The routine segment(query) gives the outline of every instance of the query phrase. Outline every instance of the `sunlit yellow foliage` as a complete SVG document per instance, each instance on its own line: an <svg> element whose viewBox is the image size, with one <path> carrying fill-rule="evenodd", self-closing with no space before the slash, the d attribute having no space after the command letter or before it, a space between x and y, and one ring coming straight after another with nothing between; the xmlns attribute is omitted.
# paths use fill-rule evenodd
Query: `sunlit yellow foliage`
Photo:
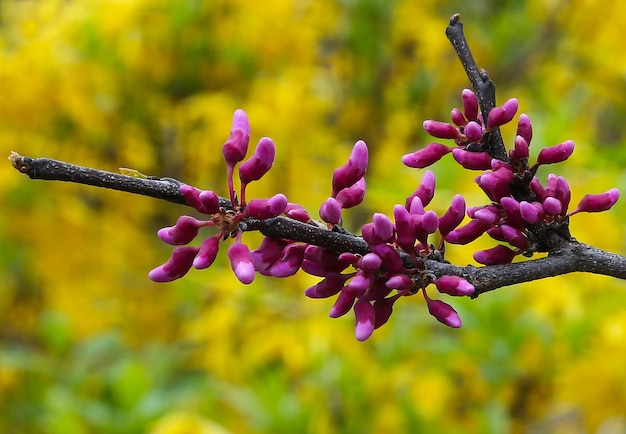
<svg viewBox="0 0 626 434"><path fill-rule="evenodd" d="M432 320L419 296L400 300L390 321L364 344L355 341L352 314L333 321L326 316L334 300L307 300L301 293L317 280L303 273L284 280L259 277L247 287L233 277L223 250L213 267L167 285L149 282L147 271L165 261L172 250L156 238L156 229L172 224L187 208L133 195L70 184L27 180L6 163L0 167L0 279L0 431L37 433L136 432L168 433L521 432L596 432L612 423L619 427L626 407L624 284L613 279L589 275L569 275L498 290L473 300L453 300L465 323L461 330L449 330ZM572 138L577 146L570 163L539 169L542 181L551 173L565 174L573 190L572 208L583 195L626 186L624 144L626 46L621 35L626 24L626 3L613 0L599 6L593 1L509 2L487 1L336 0L275 2L172 0L7 0L0 3L0 152L58 159L112 171L125 166L146 174L173 177L226 196L225 168L219 151L228 134L234 109L243 108L251 118L252 144L269 135L277 145L276 167L261 181L250 184L249 197L266 197L281 191L315 215L320 203L329 196L331 170L344 163L356 139L366 140L371 152L366 203L345 216L349 230L369 219L374 211L387 213L415 189L424 172L401 167L400 156L429 142L421 126L424 119L447 120L468 81L443 32L451 13L460 12L476 59L496 81L499 101L516 96L534 124L531 159L543 148ZM624 207L620 203L609 213L573 216L570 229L579 241L624 254ZM461 170L448 158L432 167L439 187L431 208L444 212L455 193L463 193L471 207L485 200L473 181L476 173ZM446 258L461 265L472 262L472 250L495 245L485 237L472 248L450 246ZM503 128L504 138L511 143L515 125ZM247 233L244 238L254 248L261 238Z"/></svg>

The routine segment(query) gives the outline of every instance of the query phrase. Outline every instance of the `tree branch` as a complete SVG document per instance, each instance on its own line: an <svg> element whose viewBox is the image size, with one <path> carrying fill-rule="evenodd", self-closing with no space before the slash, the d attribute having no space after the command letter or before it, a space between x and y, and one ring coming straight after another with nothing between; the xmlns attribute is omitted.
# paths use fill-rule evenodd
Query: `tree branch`
<svg viewBox="0 0 626 434"><path fill-rule="evenodd" d="M475 287L473 298L498 288L574 272L586 272L626 279L626 257L605 251L574 241L569 241L561 244L559 249L544 258L503 265L474 267L470 265L462 267L430 259L422 259L423 265L432 276L455 275L463 277ZM182 182L173 179L154 177L138 178L90 168L45 158L31 158L12 154L10 159L16 169L34 179L65 181L105 188L152 197L183 205L188 205L178 189ZM346 233L331 231L317 225L305 223L284 217L277 217L272 219L262 220L247 218L240 221L240 230L245 231L258 231L266 236L291 240L315 245L339 252L348 252L363 255L370 251L368 245L361 237ZM409 256L402 254L406 268L417 268ZM220 205L227 209L231 207L230 201L220 197Z"/></svg>

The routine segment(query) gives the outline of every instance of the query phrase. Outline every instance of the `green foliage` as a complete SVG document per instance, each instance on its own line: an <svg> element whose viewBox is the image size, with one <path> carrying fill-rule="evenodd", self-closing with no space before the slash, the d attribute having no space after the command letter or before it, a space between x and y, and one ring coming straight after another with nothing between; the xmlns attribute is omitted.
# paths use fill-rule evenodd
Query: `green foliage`
<svg viewBox="0 0 626 434"><path fill-rule="evenodd" d="M181 208L145 198L60 183L29 182L6 164L0 167L0 279L0 431L34 433L109 433L338 432L571 432L571 423L593 433L610 423L622 423L626 405L624 284L602 276L572 275L504 289L459 303L465 327L455 332L432 323L419 299L401 303L388 325L365 344L354 340L352 318L333 320L326 317L331 301L311 301L301 295L315 280L302 274L286 280L259 278L247 288L236 281L223 257L210 270L192 273L186 280L161 286L148 281L147 271L164 261L171 250L156 238L157 228L173 224ZM622 2L605 2L599 15L593 2L434 2L361 0L303 2L185 1L0 1L0 151L61 159L108 170L129 166L149 175L169 176L225 194L225 175L220 153L235 108L243 107L251 118L253 140L270 135L277 144L277 165L261 183L250 185L250 196L268 197L280 191L314 212L329 193L331 170L344 162L355 139L364 138L372 151L365 207L350 214L348 225L369 219L373 212L388 212L413 191L422 174L400 166L400 156L428 142L420 124L426 118L446 120L468 82L443 32L451 13L461 12L476 60L497 81L499 102L515 95L536 129L531 151L569 139L576 140L576 153L561 169L572 182L574 204L585 193L626 186L621 170L626 156L621 120L625 114L624 49L622 34L626 12ZM574 216L571 231L580 241L624 253L624 206L619 204L608 214ZM439 180L435 203L445 210L454 194L479 195L472 179L447 160L433 167ZM454 246L446 254L455 264L471 263L471 251ZM510 144L515 131L503 130Z"/></svg>

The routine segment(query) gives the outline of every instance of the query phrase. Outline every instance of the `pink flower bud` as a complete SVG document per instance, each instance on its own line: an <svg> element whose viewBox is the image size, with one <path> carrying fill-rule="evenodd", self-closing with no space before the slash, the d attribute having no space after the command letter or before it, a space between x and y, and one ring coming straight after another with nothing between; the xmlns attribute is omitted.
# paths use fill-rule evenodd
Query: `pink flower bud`
<svg viewBox="0 0 626 434"><path fill-rule="evenodd" d="M439 231L441 235L445 237L447 234L453 230L460 224L464 217L466 204L462 195L455 195L449 208L439 219Z"/></svg>
<svg viewBox="0 0 626 434"><path fill-rule="evenodd" d="M398 204L395 205L393 210L396 229L396 244L407 253L413 252L416 239L413 225L411 222L411 216L404 206Z"/></svg>
<svg viewBox="0 0 626 434"><path fill-rule="evenodd" d="M399 298L401 294L397 294L390 297L377 299L374 301L375 317L375 329L379 328L387 322L393 311L393 305L398 298Z"/></svg>
<svg viewBox="0 0 626 434"><path fill-rule="evenodd" d="M402 157L402 162L407 166L413 168L426 168L440 159L455 148L446 146L440 143L432 142L424 148L410 154L407 154Z"/></svg>
<svg viewBox="0 0 626 434"><path fill-rule="evenodd" d="M486 170L491 168L491 163L492 157L486 152L472 152L464 150L460 148L455 148L452 152L453 157L460 165L466 169L475 170Z"/></svg>
<svg viewBox="0 0 626 434"><path fill-rule="evenodd" d="M375 213L373 217L373 228L376 235L380 238L382 242L392 242L394 234L394 229L393 224L389 218L385 215L381 213Z"/></svg>
<svg viewBox="0 0 626 434"><path fill-rule="evenodd" d="M435 284L439 292L448 294L454 296L465 296L473 294L475 290L474 286L469 283L468 281L461 277L452 275L444 275L434 281Z"/></svg>
<svg viewBox="0 0 626 434"><path fill-rule="evenodd" d="M571 199L571 193L570 188L565 178L559 176L557 178L556 185L554 191L554 197L560 201L562 205L562 211L561 215L565 215Z"/></svg>
<svg viewBox="0 0 626 434"><path fill-rule="evenodd" d="M499 245L495 247L490 249L475 252L472 257L478 262L485 265L493 265L506 264L512 261L516 254L514 251L507 247L502 245Z"/></svg>
<svg viewBox="0 0 626 434"><path fill-rule="evenodd" d="M543 206L538 202L534 202L530 203L526 201L520 201L520 212L523 220L531 224L535 224L540 222L543 218L544 214Z"/></svg>
<svg viewBox="0 0 626 434"><path fill-rule="evenodd" d="M301 205L293 203L288 203L286 208L284 212L286 216L295 220L303 222L308 223L311 219L307 211Z"/></svg>
<svg viewBox="0 0 626 434"><path fill-rule="evenodd" d="M356 183L349 187L341 189L336 195L336 199L339 203L343 209L348 209L360 204L363 200L366 190L366 186L365 179L361 177Z"/></svg>
<svg viewBox="0 0 626 434"><path fill-rule="evenodd" d="M507 123L511 121L515 115L518 109L518 102L516 98L511 98L501 106L496 107L491 110L488 115L487 128L489 130Z"/></svg>
<svg viewBox="0 0 626 434"><path fill-rule="evenodd" d="M253 156L248 159L239 166L239 174L242 184L247 184L253 181L259 180L272 166L275 158L275 147L274 143L270 138L264 137L258 142Z"/></svg>
<svg viewBox="0 0 626 434"><path fill-rule="evenodd" d="M308 245L305 250L305 258L301 267L306 273L316 276L324 277L327 274L331 272L341 272L351 264L350 261L339 259L339 255L335 252L318 246Z"/></svg>
<svg viewBox="0 0 626 434"><path fill-rule="evenodd" d="M570 213L570 215L580 212L601 212L609 209L616 203L619 198L619 191L616 187L600 194L588 194L583 197L577 206L575 210Z"/></svg>
<svg viewBox="0 0 626 434"><path fill-rule="evenodd" d="M525 159L529 157L529 146L526 140L520 135L517 135L514 144L515 155L517 159Z"/></svg>
<svg viewBox="0 0 626 434"><path fill-rule="evenodd" d="M436 185L436 178L433 172L428 169L424 174L420 183L418 187L406 200L406 206L408 210L414 197L418 197L421 201L422 207L428 205L434 196Z"/></svg>
<svg viewBox="0 0 626 434"><path fill-rule="evenodd" d="M252 218L263 220L275 217L283 213L288 203L286 196L281 193L279 193L268 199L254 199L249 202L245 210L246 215Z"/></svg>
<svg viewBox="0 0 626 434"><path fill-rule="evenodd" d="M413 215L423 215L425 212L425 210L421 200L418 196L413 196L410 201L408 205L408 209L410 214Z"/></svg>
<svg viewBox="0 0 626 434"><path fill-rule="evenodd" d="M215 192L207 190L199 192L198 198L202 204L207 214L214 214L218 213L220 209L220 205L219 198Z"/></svg>
<svg viewBox="0 0 626 434"><path fill-rule="evenodd" d="M202 201L200 198L201 194L205 192L198 189L194 187L187 185L181 185L179 189L180 193L185 199L188 205L192 207L198 211L205 214L213 214L219 211L219 199L218 200L218 209L215 210L211 201L207 195ZM209 202L210 210L205 205L205 200Z"/></svg>
<svg viewBox="0 0 626 434"><path fill-rule="evenodd" d="M482 127L477 121L469 121L464 128L463 132L469 142L478 142L482 139L483 131Z"/></svg>
<svg viewBox="0 0 626 434"><path fill-rule="evenodd" d="M448 304L440 300L436 300L426 297L427 304L428 308L430 314L435 317L438 321L450 327L455 328L459 328L463 325L460 317L456 311Z"/></svg>
<svg viewBox="0 0 626 434"><path fill-rule="evenodd" d="M514 179L514 172L505 167L503 167L492 172L488 172L476 178L476 182L492 201L497 202L502 198L510 195L509 183Z"/></svg>
<svg viewBox="0 0 626 434"><path fill-rule="evenodd" d="M173 250L170 259L164 264L150 271L149 276L150 279L156 282L169 282L181 278L188 272L192 265L194 259L200 248L196 247L185 246L183 247L178 247Z"/></svg>
<svg viewBox="0 0 626 434"><path fill-rule="evenodd" d="M341 218L342 213L341 206L338 201L334 198L330 197L320 206L319 214L322 220L330 224L338 224Z"/></svg>
<svg viewBox="0 0 626 434"><path fill-rule="evenodd" d="M574 142L570 140L562 143L554 146L545 148L541 150L537 158L537 164L551 164L561 162L565 160L570 157L573 152L574 148Z"/></svg>
<svg viewBox="0 0 626 434"><path fill-rule="evenodd" d="M463 108L465 116L469 121L473 120L477 120L479 107L478 106L478 100L476 94L472 90L468 89L463 89L462 94Z"/></svg>
<svg viewBox="0 0 626 434"><path fill-rule="evenodd" d="M543 202L544 212L548 215L555 216L560 215L562 211L564 211L561 201L554 197L547 197Z"/></svg>
<svg viewBox="0 0 626 434"><path fill-rule="evenodd" d="M410 277L405 274L396 274L391 277L385 282L385 286L389 289L395 289L401 291L408 291L413 287L413 282Z"/></svg>
<svg viewBox="0 0 626 434"><path fill-rule="evenodd" d="M247 245L243 244L240 242L234 242L228 250L227 255L230 261L232 270L239 281L245 284L250 284L253 280L255 271L250 252Z"/></svg>
<svg viewBox="0 0 626 434"><path fill-rule="evenodd" d="M521 230L506 224L495 227L493 227L487 230L488 235L495 239L499 241L504 241L521 250L524 251L529 248L529 241Z"/></svg>
<svg viewBox="0 0 626 434"><path fill-rule="evenodd" d="M348 289L344 288L339 294L334 304L329 312L329 316L332 318L337 318L342 316L346 314L352 307L356 298L354 294Z"/></svg>
<svg viewBox="0 0 626 434"><path fill-rule="evenodd" d="M330 273L326 275L324 279L317 284L305 290L304 295L310 298L326 298L334 295L341 291L345 283L352 276L348 274Z"/></svg>
<svg viewBox="0 0 626 434"><path fill-rule="evenodd" d="M506 214L506 220L509 225L516 228L524 228L524 223L520 211L520 205L518 201L511 197L506 197L500 198L500 203Z"/></svg>
<svg viewBox="0 0 626 434"><path fill-rule="evenodd" d="M467 120L460 110L456 108L454 108L451 112L451 120L458 126L464 126L466 125L468 121Z"/></svg>
<svg viewBox="0 0 626 434"><path fill-rule="evenodd" d="M242 109L237 109L234 114L231 132L228 141L222 146L222 153L228 166L233 167L240 161L244 160L248 148L250 133L250 125L246 114Z"/></svg>
<svg viewBox="0 0 626 434"><path fill-rule="evenodd" d="M518 125L517 129L516 136L521 136L529 147L532 139L532 126L529 117L525 114L521 114L518 120Z"/></svg>
<svg viewBox="0 0 626 434"><path fill-rule="evenodd" d="M361 230L361 235L368 245L373 245L380 244L384 242L382 238L376 234L373 223L366 223Z"/></svg>
<svg viewBox="0 0 626 434"><path fill-rule="evenodd" d="M302 263L306 246L302 244L292 243L285 247L280 258L268 269L262 272L265 275L281 278L292 276L299 270Z"/></svg>
<svg viewBox="0 0 626 434"><path fill-rule="evenodd" d="M207 224L189 216L182 216L178 218L177 223L173 226L160 229L157 233L158 237L163 241L171 245L182 245L187 244L197 236L199 227L203 226Z"/></svg>
<svg viewBox="0 0 626 434"><path fill-rule="evenodd" d="M368 253L363 256L359 262L359 267L365 271L370 272L374 272L379 270L381 266L382 262L381 258L377 255L372 253Z"/></svg>
<svg viewBox="0 0 626 434"><path fill-rule="evenodd" d="M268 237L264 237L259 247L251 252L251 258L256 271L262 272L266 270L281 258L284 249L288 243L280 239Z"/></svg>
<svg viewBox="0 0 626 434"><path fill-rule="evenodd" d="M435 211L429 210L422 215L418 229L419 231L420 227L426 234L430 234L434 233L437 229L439 224L439 218Z"/></svg>
<svg viewBox="0 0 626 434"><path fill-rule="evenodd" d="M437 138L448 139L460 139L464 137L460 132L454 125L444 122L437 121L431 120L427 120L423 122L424 129L432 136Z"/></svg>
<svg viewBox="0 0 626 434"><path fill-rule="evenodd" d="M543 202L548 195L544 187L536 177L533 177L533 178L530 183L530 187L533 192L536 196L538 201Z"/></svg>
<svg viewBox="0 0 626 434"><path fill-rule="evenodd" d="M199 269L204 269L209 267L213 263L216 258L219 248L220 237L219 234L214 236L208 237L203 241L197 254L194 259L192 264L194 268Z"/></svg>
<svg viewBox="0 0 626 434"><path fill-rule="evenodd" d="M467 211L468 215L472 218L478 219L486 225L491 226L500 220L501 216L499 210L495 205L491 205L484 206L471 208Z"/></svg>
<svg viewBox="0 0 626 434"><path fill-rule="evenodd" d="M481 235L488 229L488 225L486 225L479 220L474 219L465 225L450 232L444 237L445 241L454 244L466 244L477 239Z"/></svg>
<svg viewBox="0 0 626 434"><path fill-rule="evenodd" d="M377 255L381 258L383 266L388 272L393 273L399 273L403 271L404 267L402 259L397 251L391 246L387 244L380 244L371 247L373 253Z"/></svg>
<svg viewBox="0 0 626 434"><path fill-rule="evenodd" d="M356 320L355 334L358 341L364 341L370 337L374 330L375 318L375 310L370 301L363 299L359 299L354 305L354 309Z"/></svg>
<svg viewBox="0 0 626 434"><path fill-rule="evenodd" d="M348 289L357 297L362 297L366 292L371 285L372 285L374 276L363 272L362 270L358 270L355 275L346 287Z"/></svg>
<svg viewBox="0 0 626 434"><path fill-rule="evenodd" d="M349 159L347 163L341 167L334 170L332 177L332 196L335 198L339 191L352 186L364 176L368 165L368 148L364 141L358 140L354 146Z"/></svg>

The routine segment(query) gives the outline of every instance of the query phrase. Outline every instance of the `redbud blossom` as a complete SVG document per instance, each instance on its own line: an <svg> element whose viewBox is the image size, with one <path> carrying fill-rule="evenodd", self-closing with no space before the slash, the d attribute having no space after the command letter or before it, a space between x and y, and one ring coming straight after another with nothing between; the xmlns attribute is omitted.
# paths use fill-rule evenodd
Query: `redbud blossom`
<svg viewBox="0 0 626 434"><path fill-rule="evenodd" d="M331 308L328 315L332 318L337 318L346 314L352 307L354 303L356 296L348 288L344 288L339 294L334 304Z"/></svg>
<svg viewBox="0 0 626 434"><path fill-rule="evenodd" d="M437 138L448 139L459 139L464 138L460 132L454 125L444 122L437 121L431 120L427 120L423 122L423 128L432 136Z"/></svg>
<svg viewBox="0 0 626 434"><path fill-rule="evenodd" d="M494 265L510 263L512 261L516 254L514 251L507 247L502 245L499 245L495 247L490 249L475 252L472 257L478 262L485 265Z"/></svg>
<svg viewBox="0 0 626 434"><path fill-rule="evenodd" d="M547 197L543 202L544 211L547 215L556 216L561 214L561 212L565 210L562 205L561 201L554 197Z"/></svg>
<svg viewBox="0 0 626 434"><path fill-rule="evenodd" d="M200 212L206 214L214 214L219 212L219 197L218 199L216 208L213 196L208 192L202 191L194 187L187 185L181 185L179 188L180 193L185 199L188 205ZM200 198L204 192L203 199ZM216 199L218 197L213 193Z"/></svg>
<svg viewBox="0 0 626 434"><path fill-rule="evenodd" d="M489 112L487 122L487 127L489 130L507 123L511 121L515 115L518 109L518 102L516 98L511 98L502 105L494 108Z"/></svg>
<svg viewBox="0 0 626 434"><path fill-rule="evenodd" d="M616 203L619 198L619 190L616 188L612 188L606 192L598 194L588 194L583 197L577 206L575 210L570 213L570 215L580 212L600 212L608 210Z"/></svg>
<svg viewBox="0 0 626 434"><path fill-rule="evenodd" d="M373 216L373 226L375 234L384 242L392 242L394 234L394 229L393 224L389 218L385 214L379 213L375 213Z"/></svg>
<svg viewBox="0 0 626 434"><path fill-rule="evenodd" d="M204 269L209 267L214 261L216 257L219 250L220 235L218 234L207 238L203 241L197 254L194 259L192 264L194 268L199 269Z"/></svg>
<svg viewBox="0 0 626 434"><path fill-rule="evenodd" d="M303 260L305 247L304 244L293 243L286 246L283 251L282 255L268 270L261 272L263 274L279 278L289 277L295 274L299 270Z"/></svg>
<svg viewBox="0 0 626 434"><path fill-rule="evenodd" d="M259 180L272 166L275 158L275 147L274 142L269 138L265 137L260 139L253 155L239 166L239 174L242 184L247 184L253 181Z"/></svg>
<svg viewBox="0 0 626 434"><path fill-rule="evenodd" d="M233 167L239 162L243 160L247 152L250 134L250 126L247 116L243 110L237 109L234 114L231 132L228 141L223 145L222 150L223 155L228 166Z"/></svg>
<svg viewBox="0 0 626 434"><path fill-rule="evenodd" d="M479 142L482 137L483 133L483 128L478 122L474 121L470 121L465 126L463 132L469 142Z"/></svg>
<svg viewBox="0 0 626 434"><path fill-rule="evenodd" d="M154 269L149 272L149 278L156 282L169 282L181 278L188 272L192 265L194 259L200 248L196 247L185 246L183 247L178 247L173 250L170 259L164 264Z"/></svg>
<svg viewBox="0 0 626 434"><path fill-rule="evenodd" d="M160 229L157 233L158 237L163 241L171 245L182 245L187 244L197 236L199 227L206 225L206 223L189 216L182 216L178 218L177 223L173 226Z"/></svg>
<svg viewBox="0 0 626 434"><path fill-rule="evenodd" d="M355 335L358 341L363 341L370 337L374 330L375 318L375 310L370 301L363 299L359 299L354 305L354 309L356 321Z"/></svg>
<svg viewBox="0 0 626 434"><path fill-rule="evenodd" d="M261 220L272 218L277 216L283 213L287 205L287 197L281 193L279 193L268 199L254 199L249 202L245 210L246 215L253 218Z"/></svg>
<svg viewBox="0 0 626 434"><path fill-rule="evenodd" d="M402 157L402 162L407 166L413 168L424 168L429 166L434 163L453 150L454 148L438 143L432 142L424 148L410 154L407 154Z"/></svg>
<svg viewBox="0 0 626 434"><path fill-rule="evenodd" d="M414 197L418 197L420 199L422 207L428 205L431 201L434 196L436 184L436 178L433 172L428 169L424 174L420 183L418 187L411 195L407 197L405 204L408 210Z"/></svg>
<svg viewBox="0 0 626 434"><path fill-rule="evenodd" d="M537 158L537 164L551 164L561 162L567 159L573 153L574 147L574 142L570 140L562 143L554 146L545 148L541 150Z"/></svg>
<svg viewBox="0 0 626 434"><path fill-rule="evenodd" d="M307 297L314 298L326 298L335 295L341 291L346 281L353 276L349 274L333 273L328 273L323 280L307 289L304 293Z"/></svg>
<svg viewBox="0 0 626 434"><path fill-rule="evenodd" d="M454 296L465 296L473 294L475 290L474 286L469 283L468 281L461 277L452 275L443 275L434 281L435 285L439 292L448 294Z"/></svg>
<svg viewBox="0 0 626 434"><path fill-rule="evenodd" d="M365 196L366 188L365 178L360 178L356 183L349 187L340 190L335 197L343 209L348 209L360 204L363 200Z"/></svg>
<svg viewBox="0 0 626 434"><path fill-rule="evenodd" d="M204 190L199 193L198 198L202 204L208 214L215 214L219 212L220 205L218 196L215 192L208 190Z"/></svg>
<svg viewBox="0 0 626 434"><path fill-rule="evenodd" d="M532 126L529 117L525 114L520 114L518 121L518 125L517 129L516 136L521 136L525 141L527 146L529 146L531 142L532 138Z"/></svg>
<svg viewBox="0 0 626 434"><path fill-rule="evenodd" d="M520 201L520 212L523 220L531 224L535 224L541 221L544 215L543 206L538 202L534 202Z"/></svg>
<svg viewBox="0 0 626 434"><path fill-rule="evenodd" d="M331 197L322 203L320 207L319 214L322 220L330 224L338 224L341 218L342 212L340 204L335 198Z"/></svg>
<svg viewBox="0 0 626 434"><path fill-rule="evenodd" d="M529 157L529 146L526 140L520 135L517 135L514 142L515 157L519 159L524 159Z"/></svg>
<svg viewBox="0 0 626 434"><path fill-rule="evenodd" d="M308 223L311 219L307 211L301 205L293 203L288 203L285 209L284 214L290 218L299 221Z"/></svg>
<svg viewBox="0 0 626 434"><path fill-rule="evenodd" d="M268 269L281 258L283 251L287 244L284 240L276 238L264 237L257 249L251 251L251 258L255 268L257 271L262 272Z"/></svg>
<svg viewBox="0 0 626 434"><path fill-rule="evenodd" d="M439 219L439 231L441 235L445 237L450 232L456 228L460 224L464 217L466 204L463 196L457 194L453 199L450 207Z"/></svg>
<svg viewBox="0 0 626 434"><path fill-rule="evenodd" d="M409 291L413 284L413 282L410 277L405 274L396 274L391 277L385 282L385 286L390 289L395 289L401 291Z"/></svg>
<svg viewBox="0 0 626 434"><path fill-rule="evenodd" d="M491 168L491 163L492 157L486 152L472 152L464 150L460 148L455 148L457 149L453 149L452 154L453 158L463 167L467 169L474 170L486 170Z"/></svg>
<svg viewBox="0 0 626 434"><path fill-rule="evenodd" d="M254 279L254 273L255 271L250 252L247 245L241 243L238 241L233 243L228 250L227 255L230 261L232 270L239 281L245 284L251 283Z"/></svg>
<svg viewBox="0 0 626 434"><path fill-rule="evenodd" d="M396 229L396 244L407 253L413 252L416 239L413 225L411 222L411 217L408 211L404 206L398 204L395 205L393 210Z"/></svg>
<svg viewBox="0 0 626 434"><path fill-rule="evenodd" d="M465 225L450 232L444 237L445 241L454 244L466 244L477 239L481 235L487 230L488 226L479 220L474 219Z"/></svg>
<svg viewBox="0 0 626 434"><path fill-rule="evenodd" d="M368 148L364 141L360 140L355 143L349 159L346 164L337 169L334 170L332 177L332 196L336 197L340 190L353 186L358 181L364 176L368 165Z"/></svg>
<svg viewBox="0 0 626 434"><path fill-rule="evenodd" d="M500 203L506 214L506 220L508 224L514 227L521 228L525 225L524 224L520 211L520 203L512 197L506 197L500 198Z"/></svg>
<svg viewBox="0 0 626 434"><path fill-rule="evenodd" d="M442 323L450 327L455 328L460 328L462 324L461 318L455 310L448 304L440 300L431 299L424 294L427 302L429 313Z"/></svg>
<svg viewBox="0 0 626 434"><path fill-rule="evenodd" d="M468 121L477 120L478 116L478 100L476 94L472 90L468 89L463 89L462 94L463 108L465 116Z"/></svg>
<svg viewBox="0 0 626 434"><path fill-rule="evenodd" d="M462 113L458 108L454 108L451 112L451 120L458 126L465 126L468 122L464 115Z"/></svg>

